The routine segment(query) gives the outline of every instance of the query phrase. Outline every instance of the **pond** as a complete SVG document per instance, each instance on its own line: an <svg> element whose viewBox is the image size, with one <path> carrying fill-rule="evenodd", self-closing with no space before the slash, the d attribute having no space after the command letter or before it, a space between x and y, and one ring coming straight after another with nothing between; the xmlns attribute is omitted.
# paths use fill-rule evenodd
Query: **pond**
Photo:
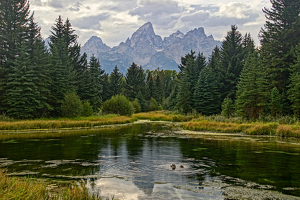
<svg viewBox="0 0 300 200"><path fill-rule="evenodd" d="M100 193L101 196L123 199L239 199L243 198L254 199L300 199L300 143L294 139L281 139L274 137L269 137L223 134L203 134L177 130L164 123L141 123L131 125L93 130L62 131L58 133L37 133L11 134L0 134L0 167L6 168L10 175L38 177L53 180L84 180L91 191ZM176 169L171 168L172 164L176 165Z"/></svg>

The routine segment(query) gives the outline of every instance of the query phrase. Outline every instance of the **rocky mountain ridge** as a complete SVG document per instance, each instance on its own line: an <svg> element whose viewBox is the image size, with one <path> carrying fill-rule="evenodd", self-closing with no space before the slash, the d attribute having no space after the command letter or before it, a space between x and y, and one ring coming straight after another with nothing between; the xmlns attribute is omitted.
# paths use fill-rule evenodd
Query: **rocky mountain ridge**
<svg viewBox="0 0 300 200"><path fill-rule="evenodd" d="M181 61L181 57L183 56L192 50L196 52L196 53L201 52L207 57L210 55L215 46L220 46L222 42L214 40L213 36L206 36L202 27L193 29L185 34L179 31L178 31L163 39L158 35L155 34L152 24L149 22L142 26L128 38L125 42L121 42L119 45L112 48L103 43L102 39L96 36L91 37L84 45L81 50L82 52L86 52L89 58L93 54L98 58L103 69L107 72L111 72L116 65L117 65L121 72L126 72L127 68L134 62L139 65L142 65L144 69L148 69L152 70L157 68L164 69L178 70L178 65Z"/></svg>

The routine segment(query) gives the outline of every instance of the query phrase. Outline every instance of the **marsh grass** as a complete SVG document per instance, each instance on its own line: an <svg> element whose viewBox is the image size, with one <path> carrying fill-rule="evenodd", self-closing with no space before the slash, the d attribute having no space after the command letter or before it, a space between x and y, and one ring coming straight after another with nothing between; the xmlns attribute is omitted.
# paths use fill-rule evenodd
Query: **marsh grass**
<svg viewBox="0 0 300 200"><path fill-rule="evenodd" d="M221 132L228 133L245 133L251 135L275 135L283 137L300 137L300 126L298 125L293 125L273 123L241 123L243 124L233 123L216 122L206 121L194 121L190 122L186 122L181 124L181 127L188 130L203 131Z"/></svg>
<svg viewBox="0 0 300 200"><path fill-rule="evenodd" d="M11 121L13 122L5 121L1 121L0 124L0 130L17 130L38 129L57 129L66 128L83 127L87 127L91 128L97 126L105 125L120 124L129 123L137 120L136 118L125 116L108 115L106 116L83 117L74 118L70 118L48 119L29 120L17 121Z"/></svg>
<svg viewBox="0 0 300 200"><path fill-rule="evenodd" d="M133 117L135 117L139 119L148 119L152 121L165 121L182 122L186 122L191 120L195 118L195 116L191 115L186 115L188 116L177 114L172 113L174 112L162 111L151 111L153 112L149 112L133 114Z"/></svg>
<svg viewBox="0 0 300 200"><path fill-rule="evenodd" d="M76 185L70 185L59 190L55 191L45 182L32 179L28 178L24 179L17 177L11 177L7 175L0 171L0 200L15 199L23 199L34 200L38 199L59 200L83 200L81 199L90 200L102 200L103 198L98 195L90 193L87 187L83 183ZM110 198L113 199L115 198Z"/></svg>

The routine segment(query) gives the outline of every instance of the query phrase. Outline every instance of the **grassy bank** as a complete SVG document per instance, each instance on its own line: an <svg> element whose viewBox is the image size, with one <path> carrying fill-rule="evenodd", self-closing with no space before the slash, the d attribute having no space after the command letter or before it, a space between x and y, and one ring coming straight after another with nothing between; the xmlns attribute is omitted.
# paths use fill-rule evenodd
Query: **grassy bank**
<svg viewBox="0 0 300 200"><path fill-rule="evenodd" d="M107 115L105 116L101 116L73 118L69 119L70 118L48 119L29 120L13 121L4 121L0 122L0 130L16 130L37 129L59 129L63 128L86 127L92 127L104 125L119 124L129 123L137 120L137 118L126 116Z"/></svg>
<svg viewBox="0 0 300 200"><path fill-rule="evenodd" d="M292 125L273 123L243 123L241 124L233 123L215 122L207 121L193 121L189 122L181 123L181 127L188 130L201 131L223 132L226 133L245 133L251 135L275 135L283 137L300 137L300 126L298 125Z"/></svg>
<svg viewBox="0 0 300 200"><path fill-rule="evenodd" d="M181 127L188 130L220 132L229 133L244 133L252 135L275 135L283 137L300 137L300 125L297 119L289 117L283 117L276 119L272 119L276 122L271 122L270 118L254 121L247 121L238 117L228 119L219 115L207 116L187 115L181 115L173 112L165 111L155 111L151 112L133 114L131 117L127 116L108 115L102 116L84 117L74 118L44 119L32 120L10 121L0 121L0 130L30 130L34 129L38 130L49 129L57 129L81 127L91 128L96 126L118 124L130 123L140 119L148 119L152 121L165 121L182 122Z"/></svg>
<svg viewBox="0 0 300 200"><path fill-rule="evenodd" d="M155 112L140 113L132 115L139 119L148 119L152 121L164 121L183 122L180 126L184 129L198 131L207 131L227 133L245 133L251 135L275 135L283 137L300 137L300 126L298 122L295 118L287 117L273 118L274 122L269 118L260 119L256 121L248 121L244 119L237 117L229 119L219 115L207 116L199 116L193 115L187 116L171 113L173 112L161 111L153 111Z"/></svg>
<svg viewBox="0 0 300 200"><path fill-rule="evenodd" d="M25 199L32 200L41 199L56 200L60 199L73 200L79 200L83 199L88 200L101 200L102 198L98 196L89 194L88 189L84 185L80 186L76 186L72 185L63 190L53 191L51 189L47 184L43 182L39 182L32 179L26 178L28 179L23 179L15 177L10 177L6 175L0 171L0 200L13 199Z"/></svg>
<svg viewBox="0 0 300 200"><path fill-rule="evenodd" d="M150 112L142 113L133 114L133 117L140 119L148 119L152 121L166 121L181 122L185 122L190 121L196 117L194 116L188 116L177 114L171 113L173 112L163 111L154 111Z"/></svg>

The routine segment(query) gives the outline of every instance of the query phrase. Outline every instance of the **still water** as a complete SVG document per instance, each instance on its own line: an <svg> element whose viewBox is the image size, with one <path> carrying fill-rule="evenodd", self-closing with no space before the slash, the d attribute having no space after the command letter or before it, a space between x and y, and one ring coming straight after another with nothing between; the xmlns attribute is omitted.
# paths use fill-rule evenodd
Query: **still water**
<svg viewBox="0 0 300 200"><path fill-rule="evenodd" d="M19 134L17 139L11 134L0 134L0 167L6 168L10 175L31 175L35 177L56 180L84 180L91 191L100 193L101 196L123 199L221 199L232 198L239 199L243 198L256 199L300 199L300 143L294 139L287 140L271 137L260 137L240 135L212 134L192 134L172 129L170 125L154 123L143 123L132 125L94 130L66 131L59 133L29 133ZM176 169L172 171L171 164L176 164Z"/></svg>

